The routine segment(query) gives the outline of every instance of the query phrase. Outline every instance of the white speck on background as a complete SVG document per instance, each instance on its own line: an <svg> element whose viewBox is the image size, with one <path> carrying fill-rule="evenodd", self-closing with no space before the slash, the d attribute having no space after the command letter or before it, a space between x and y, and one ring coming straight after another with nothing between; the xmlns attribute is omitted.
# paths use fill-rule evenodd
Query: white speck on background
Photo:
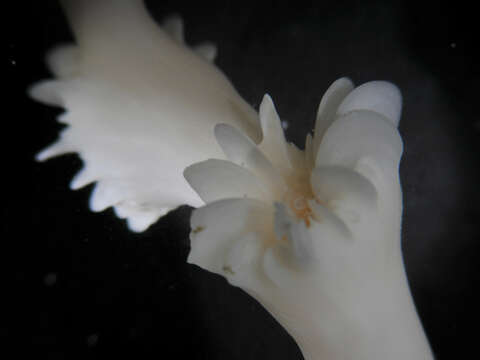
<svg viewBox="0 0 480 360"><path fill-rule="evenodd" d="M90 335L89 335L86 340L88 346L91 347L95 346L97 344L99 336L97 336L99 335L95 333Z"/></svg>
<svg viewBox="0 0 480 360"><path fill-rule="evenodd" d="M54 285L55 284L57 280L57 276L56 273L50 272L52 273L48 273L44 278L44 284L49 287Z"/></svg>
<svg viewBox="0 0 480 360"><path fill-rule="evenodd" d="M282 122L281 120L281 125L284 130L285 130L289 127L289 123L287 121L283 120Z"/></svg>

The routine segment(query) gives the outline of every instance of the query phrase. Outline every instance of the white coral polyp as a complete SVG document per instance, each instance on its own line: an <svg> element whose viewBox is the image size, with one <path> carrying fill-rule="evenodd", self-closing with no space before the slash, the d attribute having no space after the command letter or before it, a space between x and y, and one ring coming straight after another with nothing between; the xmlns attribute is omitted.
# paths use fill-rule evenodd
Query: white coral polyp
<svg viewBox="0 0 480 360"><path fill-rule="evenodd" d="M398 170L403 147L397 128L401 110L401 95L397 88L388 82L374 81L355 88L349 79L343 78L334 82L327 91L320 104L313 138L308 134L304 151L286 142L280 120L268 94L264 97L260 110L260 116L263 139L258 146L241 132L230 125L220 124L215 129L216 139L229 161L212 159L192 165L185 170L184 176L206 205L194 211L191 221L191 251L188 261L226 277L230 283L239 286L252 295L266 307L297 341L306 359L350 359L353 352L356 359L402 359L429 358L431 354L413 305L403 267L400 244L402 201Z"/></svg>
<svg viewBox="0 0 480 360"><path fill-rule="evenodd" d="M280 120L269 96L265 95L260 108L260 116L263 138L258 146L240 131L228 124L220 124L215 127L215 136L228 160L210 159L190 166L184 172L184 176L203 201L209 205L195 211L192 220L192 251L189 260L215 272L222 272L232 281L241 281L240 271L231 271L236 267L226 261L230 254L224 254L223 262L207 263L196 251L209 247L202 243L204 238L214 238L221 234L222 242L241 242L244 236L250 239L252 231L260 243L261 257L267 252L281 248L291 255L289 266L304 266L308 259L317 256L312 236L327 229L338 236L343 245L360 236L354 230L373 217L378 217L379 201L388 199L378 198L378 192L387 187L398 191L398 165L402 151L402 142L395 126L398 122L401 100L399 91L391 84L379 81L367 83L354 90L350 80L342 78L332 84L321 102L315 129L315 136L307 135L305 151L301 151L292 144L286 142ZM218 211L228 217L225 221L219 222L207 216ZM229 216L229 212L238 210L241 206L245 210L241 215ZM392 105L386 107L382 99L388 99ZM389 204L398 209L402 205L398 202ZM232 231L236 224L241 224L238 232ZM376 106L372 99L378 100L382 106Z"/></svg>

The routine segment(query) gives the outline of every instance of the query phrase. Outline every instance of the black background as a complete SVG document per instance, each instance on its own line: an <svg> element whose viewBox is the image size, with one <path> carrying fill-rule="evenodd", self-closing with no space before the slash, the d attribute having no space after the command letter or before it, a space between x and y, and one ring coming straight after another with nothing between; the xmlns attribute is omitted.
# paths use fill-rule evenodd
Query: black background
<svg viewBox="0 0 480 360"><path fill-rule="evenodd" d="M257 302L238 289L228 285L224 279L185 262L189 249L189 208L183 207L170 214L142 234L132 234L111 210L96 215L87 210L91 186L76 192L68 190L69 181L82 164L74 154L40 164L33 162L34 154L54 140L61 126L53 119L61 111L35 103L25 96L27 86L49 75L43 63L44 52L57 43L72 40L68 26L56 1L8 3L3 15L6 54L2 65L5 71L2 151L3 174L1 262L4 281L0 290L3 301L0 336L14 353L1 358L21 358L30 350L40 359L111 358L122 355L135 358L222 359L302 359L295 342ZM146 2L156 20L176 11L185 18L187 43L210 39L220 47L216 64L226 73L243 97L257 109L265 91L271 95L282 118L288 121L287 138L303 148L305 133L311 129L320 97L334 79L347 75L357 84L376 79L390 80L399 86L404 96L404 109L400 129L406 146L400 172L404 191L403 247L409 280L422 322L438 359L465 358L476 349L478 301L475 291L478 284L479 182L478 160L480 124L476 111L478 93L475 49L478 45L474 12L459 2L447 6L440 3L388 1L232 2L190 4L184 1Z"/></svg>

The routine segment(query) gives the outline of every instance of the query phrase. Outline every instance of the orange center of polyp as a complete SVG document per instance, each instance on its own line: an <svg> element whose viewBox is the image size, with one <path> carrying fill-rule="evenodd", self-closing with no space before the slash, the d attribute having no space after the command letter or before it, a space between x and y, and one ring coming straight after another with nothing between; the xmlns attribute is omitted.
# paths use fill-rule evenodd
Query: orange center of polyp
<svg viewBox="0 0 480 360"><path fill-rule="evenodd" d="M314 199L313 193L307 176L302 177L298 177L287 179L288 189L284 197L284 203L288 205L292 213L299 219L304 221L307 227L309 227L311 223L311 218L313 213L309 205L308 200Z"/></svg>

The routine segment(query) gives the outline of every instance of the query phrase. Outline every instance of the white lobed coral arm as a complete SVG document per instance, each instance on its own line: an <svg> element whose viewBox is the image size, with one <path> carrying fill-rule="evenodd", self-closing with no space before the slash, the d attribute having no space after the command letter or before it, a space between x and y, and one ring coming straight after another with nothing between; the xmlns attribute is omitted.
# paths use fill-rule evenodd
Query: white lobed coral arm
<svg viewBox="0 0 480 360"><path fill-rule="evenodd" d="M381 172L395 180L398 176L398 169L399 163L403 150L403 144L396 127L391 124L388 118L376 112L364 110L354 110L336 119L326 132L319 147L316 157L316 166L329 165L339 165L353 169L359 160L363 158L369 158L373 160Z"/></svg>
<svg viewBox="0 0 480 360"><path fill-rule="evenodd" d="M194 163L212 158L223 158L223 154L216 144L213 130L216 123L227 123L240 129L254 141L260 141L260 128L256 112L241 98L223 74L211 64L216 54L215 46L209 43L200 44L193 52L184 45L183 26L180 18L174 16L166 21L164 31L151 19L142 1L136 0L64 0L62 3L72 27L77 44L58 47L47 55L47 63L56 79L38 82L30 89L30 95L39 101L51 105L63 107L66 111L59 120L67 124L58 141L40 153L36 158L43 160L69 152L78 153L85 166L72 182L71 186L74 190L96 181L96 186L90 202L92 211L100 211L112 205L120 217L127 218L131 230L142 231L169 210L183 204L198 206L204 204L182 176L184 168Z"/></svg>
<svg viewBox="0 0 480 360"><path fill-rule="evenodd" d="M402 103L402 97L398 88L392 83L384 81L371 81L357 87L347 95L339 106L337 111L337 115L344 115L353 110L363 110L372 111L383 115L390 120L393 126L398 127L401 115Z"/></svg>
<svg viewBox="0 0 480 360"><path fill-rule="evenodd" d="M286 185L279 170L272 163L254 142L235 128L227 124L219 124L215 126L215 136L218 143L228 159L234 163L256 173L259 178L270 188L272 193L279 194L284 193Z"/></svg>
<svg viewBox="0 0 480 360"><path fill-rule="evenodd" d="M203 162L194 164L186 168L184 172L185 178L205 203L210 203L214 201L226 198L254 198L264 200L268 200L271 196L271 189L264 183L259 181L253 173L241 166L225 160L211 159ZM210 177L214 177L216 181L210 181Z"/></svg>
<svg viewBox="0 0 480 360"><path fill-rule="evenodd" d="M311 178L311 183L313 191L317 199L322 199L326 204L339 203L343 201L347 201L355 208L359 210L376 209L377 197L377 193L376 189L371 182L359 173L340 166L321 166L316 168L312 171Z"/></svg>
<svg viewBox="0 0 480 360"><path fill-rule="evenodd" d="M291 169L291 164L287 151L287 144L281 123L271 98L267 93L263 99L259 109L260 121L263 136L262 140L258 147L272 163L276 167L280 169Z"/></svg>
<svg viewBox="0 0 480 360"><path fill-rule="evenodd" d="M313 151L314 155L318 152L318 148L322 139L324 134L335 119L338 108L346 96L354 89L354 85L350 79L344 77L337 80L332 83L323 96L318 108L314 131Z"/></svg>
<svg viewBox="0 0 480 360"><path fill-rule="evenodd" d="M272 221L268 205L255 199L235 199L222 199L211 203L194 211L191 220L192 231L191 236L191 251L187 261L196 264L210 271L219 273L225 276L235 275L242 278L242 273L232 271L232 254L228 255L231 250L235 249L234 254L241 256L235 244L244 242L251 238L250 234L255 233L261 236L266 235L265 224ZM237 259L236 264L244 262Z"/></svg>

